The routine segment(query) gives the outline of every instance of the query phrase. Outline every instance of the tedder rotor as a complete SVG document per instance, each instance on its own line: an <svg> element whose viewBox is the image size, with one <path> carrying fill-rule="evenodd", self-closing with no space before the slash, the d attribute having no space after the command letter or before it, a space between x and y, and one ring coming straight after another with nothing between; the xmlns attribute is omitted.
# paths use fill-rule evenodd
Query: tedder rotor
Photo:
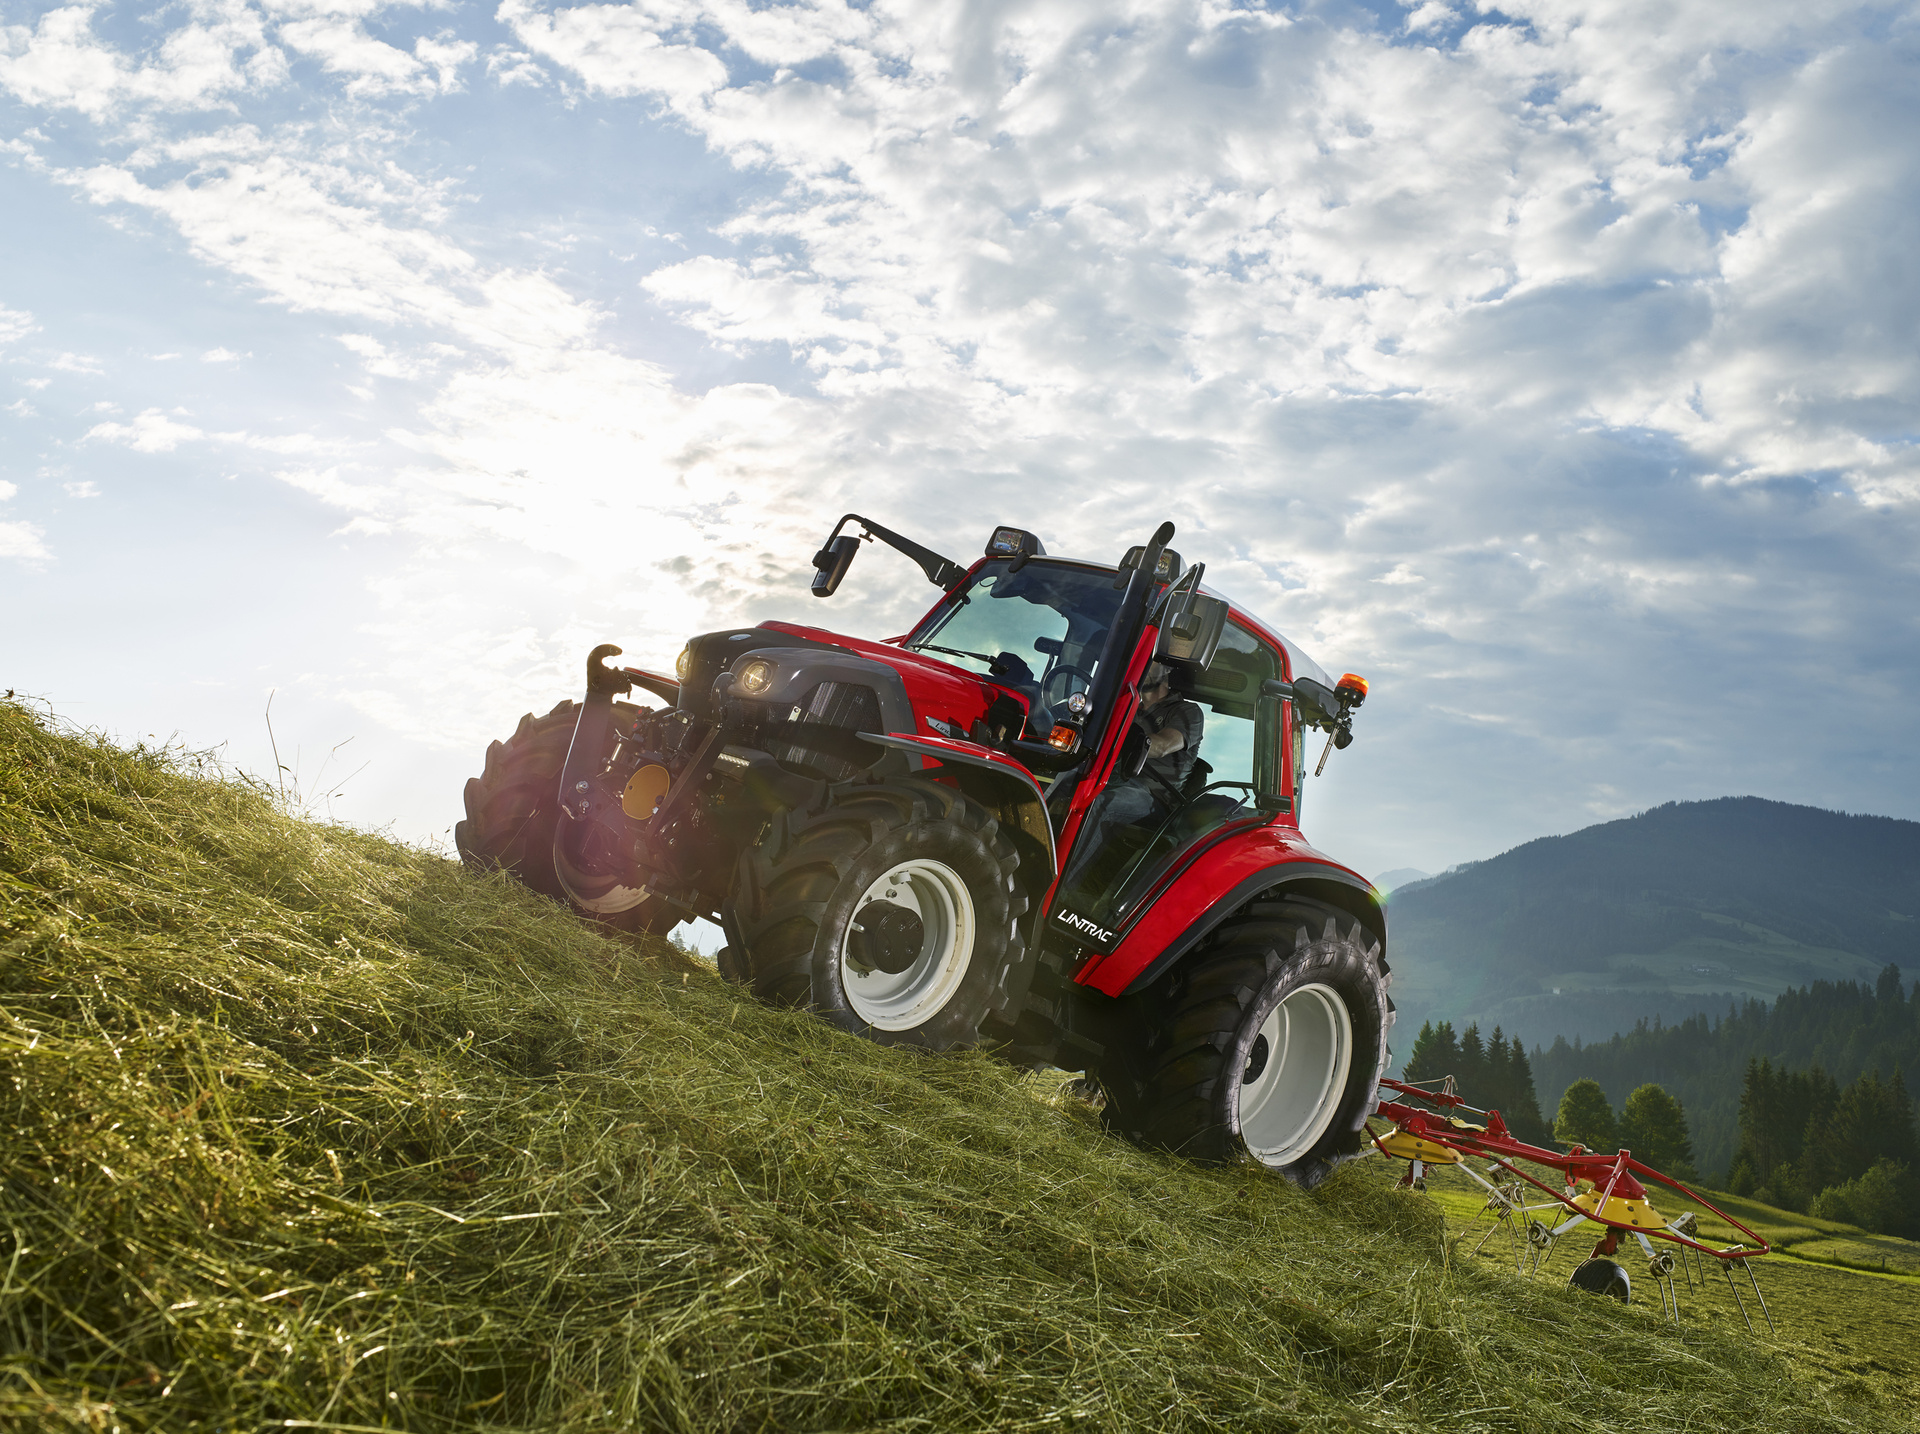
<svg viewBox="0 0 1920 1434"><path fill-rule="evenodd" d="M1598 1227L1601 1237L1568 1278L1573 1288L1629 1301L1632 1279L1617 1258L1624 1236L1639 1244L1665 1313L1679 1320L1677 1269L1694 1289L1696 1275L1704 1287L1709 1258L1720 1268L1751 1333L1753 1326L1732 1271L1739 1266L1771 1331L1773 1323L1750 1262L1772 1249L1765 1239L1679 1181L1633 1158L1629 1150L1604 1155L1577 1144L1562 1152L1515 1139L1497 1110L1482 1111L1467 1105L1450 1078L1419 1085L1383 1078L1381 1088L1400 1098L1380 1100L1377 1115L1392 1123L1388 1131L1367 1133L1379 1153L1408 1163L1400 1185L1422 1191L1429 1168L1454 1168L1486 1196L1481 1212L1493 1219L1474 1251L1503 1229L1517 1252L1516 1269L1531 1275L1550 1261L1557 1242L1584 1224ZM1669 1219L1656 1209L1646 1184L1650 1181L1705 1209L1745 1237L1745 1242L1715 1246L1700 1239L1698 1213L1689 1209ZM1548 1184L1518 1162L1559 1172L1559 1184ZM1484 1124L1462 1119L1462 1112L1484 1116ZM1472 1161L1486 1161L1486 1175L1472 1168Z"/></svg>

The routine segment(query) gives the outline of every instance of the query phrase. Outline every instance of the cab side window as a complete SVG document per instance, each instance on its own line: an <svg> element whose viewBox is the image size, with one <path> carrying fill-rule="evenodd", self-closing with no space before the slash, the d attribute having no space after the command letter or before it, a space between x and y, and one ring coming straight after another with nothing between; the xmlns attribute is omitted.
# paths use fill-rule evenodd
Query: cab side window
<svg viewBox="0 0 1920 1434"><path fill-rule="evenodd" d="M1189 698L1200 705L1206 715L1205 738L1198 756L1207 767L1204 784L1230 782L1244 785L1218 789L1250 808L1253 794L1249 787L1265 792L1277 792L1278 718L1276 701L1261 698L1261 685L1280 673L1277 654L1246 629L1229 622L1212 666L1183 685ZM1189 778L1189 785L1196 789L1203 784Z"/></svg>

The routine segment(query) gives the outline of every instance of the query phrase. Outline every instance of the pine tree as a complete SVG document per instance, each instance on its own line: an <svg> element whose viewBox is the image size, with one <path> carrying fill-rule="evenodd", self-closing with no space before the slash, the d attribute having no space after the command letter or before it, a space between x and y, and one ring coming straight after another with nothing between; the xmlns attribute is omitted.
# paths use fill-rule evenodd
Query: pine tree
<svg viewBox="0 0 1920 1434"><path fill-rule="evenodd" d="M1622 1147L1630 1150L1636 1159L1680 1180L1698 1179L1692 1164L1691 1142L1683 1107L1657 1083L1646 1083L1629 1094L1623 1110L1619 1133Z"/></svg>
<svg viewBox="0 0 1920 1434"><path fill-rule="evenodd" d="M1485 1096L1477 1103L1488 1109L1498 1109L1504 1113L1512 1108L1514 1100L1510 1067L1510 1056L1503 1031L1497 1024L1484 1046L1484 1060L1481 1086Z"/></svg>
<svg viewBox="0 0 1920 1434"><path fill-rule="evenodd" d="M1486 1070L1485 1048L1476 1023L1469 1025L1461 1035L1457 1074L1461 1093L1476 1107L1486 1108L1485 1084Z"/></svg>
<svg viewBox="0 0 1920 1434"><path fill-rule="evenodd" d="M1598 1083L1584 1077L1570 1085L1561 1098L1554 1127L1554 1138L1562 1144L1580 1144L1592 1151L1610 1153L1618 1148L1617 1126L1612 1109Z"/></svg>
<svg viewBox="0 0 1920 1434"><path fill-rule="evenodd" d="M1519 1138L1533 1144L1546 1145L1553 1139L1552 1132L1541 1115L1530 1063L1520 1038L1516 1036L1511 1042L1509 1054L1510 1105L1501 1107L1510 1129Z"/></svg>
<svg viewBox="0 0 1920 1434"><path fill-rule="evenodd" d="M1425 1023L1414 1043L1403 1071L1403 1079L1410 1083L1423 1083L1458 1074L1459 1052L1457 1040L1451 1023L1443 1021L1437 1024Z"/></svg>
<svg viewBox="0 0 1920 1434"><path fill-rule="evenodd" d="M1849 1084L1832 1103L1830 1116L1822 1123L1818 1151L1823 1158L1819 1184L1814 1184L1814 1169L1807 1170L1808 1189L1821 1189L1863 1176L1881 1158L1912 1166L1916 1159L1911 1103L1898 1073L1892 1083L1882 1082L1877 1069Z"/></svg>

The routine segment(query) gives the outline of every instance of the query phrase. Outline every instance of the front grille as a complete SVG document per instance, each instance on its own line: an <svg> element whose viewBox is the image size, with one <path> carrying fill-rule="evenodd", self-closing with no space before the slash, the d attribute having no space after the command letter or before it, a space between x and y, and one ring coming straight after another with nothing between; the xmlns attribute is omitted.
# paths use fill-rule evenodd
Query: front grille
<svg viewBox="0 0 1920 1434"><path fill-rule="evenodd" d="M873 690L867 686L831 681L815 684L789 714L796 720L860 732L875 733L883 731L877 698Z"/></svg>
<svg viewBox="0 0 1920 1434"><path fill-rule="evenodd" d="M881 749L857 740L853 734L884 732L877 698L871 687L825 680L809 689L799 702L772 713L774 724L766 732L765 749L783 764L817 772L830 781L847 781L869 767L881 754Z"/></svg>

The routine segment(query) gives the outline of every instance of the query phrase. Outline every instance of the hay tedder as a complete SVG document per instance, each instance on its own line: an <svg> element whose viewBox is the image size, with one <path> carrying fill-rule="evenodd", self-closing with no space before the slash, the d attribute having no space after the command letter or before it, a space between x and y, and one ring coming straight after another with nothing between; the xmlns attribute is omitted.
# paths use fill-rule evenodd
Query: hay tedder
<svg viewBox="0 0 1920 1434"><path fill-rule="evenodd" d="M1766 1240L1680 1182L1633 1158L1628 1149L1605 1155L1576 1144L1563 1153L1515 1139L1497 1110L1482 1111L1467 1105L1450 1078L1420 1085L1382 1078L1383 1097L1376 1113L1392 1123L1390 1130L1367 1132L1379 1153L1408 1163L1400 1185L1423 1191L1428 1169L1452 1167L1486 1196L1481 1211L1491 1222L1473 1251L1478 1254L1495 1235L1505 1232L1519 1271L1530 1275L1549 1264L1558 1241L1584 1223L1598 1227L1602 1236L1569 1277L1571 1287L1628 1302L1633 1284L1626 1268L1616 1260L1623 1236L1632 1237L1647 1259L1647 1273L1660 1293L1663 1313L1679 1320L1678 1271L1690 1289L1706 1283L1706 1260L1717 1261L1750 1332L1754 1328L1732 1271L1739 1266L1771 1331L1774 1325L1749 1261L1771 1251ZM1701 1240L1697 1212L1689 1210L1669 1219L1655 1208L1645 1182L1653 1182L1710 1212L1745 1237L1747 1242L1718 1246ZM1559 1172L1559 1185L1547 1183L1517 1162ZM1471 1123L1463 1114L1484 1116L1484 1123ZM1485 1175L1472 1167L1475 1161L1487 1162Z"/></svg>

